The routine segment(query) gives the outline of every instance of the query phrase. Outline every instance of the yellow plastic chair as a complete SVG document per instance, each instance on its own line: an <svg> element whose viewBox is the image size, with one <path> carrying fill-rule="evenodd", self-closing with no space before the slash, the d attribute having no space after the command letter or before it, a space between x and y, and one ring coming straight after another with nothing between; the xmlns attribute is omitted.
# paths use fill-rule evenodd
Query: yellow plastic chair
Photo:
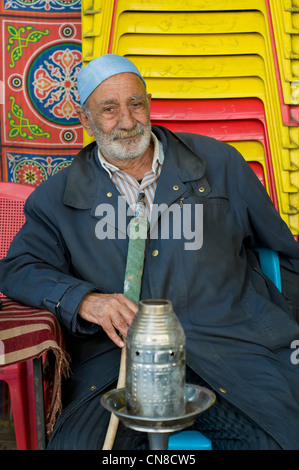
<svg viewBox="0 0 299 470"><path fill-rule="evenodd" d="M203 1L193 0L188 0L188 6L179 0L147 0L146 2L141 0L118 0L117 9L118 14L123 11L128 10L153 11L205 11L248 10L259 10L267 14L265 0L216 0L207 0Z"/></svg>
<svg viewBox="0 0 299 470"><path fill-rule="evenodd" d="M81 14L82 37L82 58L84 66L89 61L98 56L107 53L109 47L111 26L113 23L113 14L114 2L110 0L82 0L81 6L82 16Z"/></svg>
<svg viewBox="0 0 299 470"><path fill-rule="evenodd" d="M274 39L277 52L283 95L285 103L299 105L299 87L298 83L299 73L299 42L298 38L299 30L299 25L298 12L286 10L285 3L281 0L277 0L274 2L269 0L269 3L274 32Z"/></svg>

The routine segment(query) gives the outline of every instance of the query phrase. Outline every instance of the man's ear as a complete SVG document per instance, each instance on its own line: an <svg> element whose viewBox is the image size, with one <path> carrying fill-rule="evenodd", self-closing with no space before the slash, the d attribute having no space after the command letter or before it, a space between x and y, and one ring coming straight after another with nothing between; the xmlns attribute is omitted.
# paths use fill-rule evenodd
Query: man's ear
<svg viewBox="0 0 299 470"><path fill-rule="evenodd" d="M87 132L89 136L93 136L92 126L91 126L89 117L88 116L83 110L81 107L77 107L76 110L79 119L86 132Z"/></svg>

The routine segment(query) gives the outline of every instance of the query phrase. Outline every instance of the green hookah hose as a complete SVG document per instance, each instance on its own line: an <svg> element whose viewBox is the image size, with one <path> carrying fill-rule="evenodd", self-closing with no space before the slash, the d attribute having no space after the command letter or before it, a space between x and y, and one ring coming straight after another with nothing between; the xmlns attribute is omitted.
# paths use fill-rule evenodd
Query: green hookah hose
<svg viewBox="0 0 299 470"><path fill-rule="evenodd" d="M129 242L126 266L123 292L127 298L137 304L139 303L140 294L144 261L145 249L148 226L148 222L146 212L145 196L144 193L139 193L134 216L129 223ZM111 416L104 444L102 450L110 450L112 449L119 422L118 418L113 413ZM125 387L126 353L126 349L124 346L121 353L120 368L117 386L117 388L121 388Z"/></svg>
<svg viewBox="0 0 299 470"><path fill-rule="evenodd" d="M144 262L144 257L148 226L148 222L146 212L146 207L144 199L144 193L140 193L138 199L136 206L135 215L133 219L131 219L129 226L129 243L125 275L124 288L124 293L129 299L138 304L140 296L141 285Z"/></svg>

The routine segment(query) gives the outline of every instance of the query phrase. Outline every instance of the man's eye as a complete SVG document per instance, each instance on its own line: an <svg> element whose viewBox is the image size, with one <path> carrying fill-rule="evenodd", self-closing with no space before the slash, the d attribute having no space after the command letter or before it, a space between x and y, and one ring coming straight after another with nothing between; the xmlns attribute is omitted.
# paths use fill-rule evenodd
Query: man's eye
<svg viewBox="0 0 299 470"><path fill-rule="evenodd" d="M106 107L108 108L104 108L104 112L106 112L110 113L114 111L114 108L112 107Z"/></svg>
<svg viewBox="0 0 299 470"><path fill-rule="evenodd" d="M136 102L132 103L133 110L134 109L138 109L142 108L143 104L142 102Z"/></svg>

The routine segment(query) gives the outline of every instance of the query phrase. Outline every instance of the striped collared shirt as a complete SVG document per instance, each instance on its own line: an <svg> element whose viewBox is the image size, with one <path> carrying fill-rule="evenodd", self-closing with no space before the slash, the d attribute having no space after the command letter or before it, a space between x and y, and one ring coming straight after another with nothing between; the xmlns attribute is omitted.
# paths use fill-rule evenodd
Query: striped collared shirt
<svg viewBox="0 0 299 470"><path fill-rule="evenodd" d="M132 210L135 212L135 206L138 198L138 194L142 191L145 195L145 199L148 219L150 220L151 210L155 195L158 180L164 159L164 154L162 144L152 132L152 140L154 144L154 153L152 166L151 170L146 173L140 183L132 176L126 173L107 161L98 149L98 154L100 162L103 167L108 173L111 179Z"/></svg>

